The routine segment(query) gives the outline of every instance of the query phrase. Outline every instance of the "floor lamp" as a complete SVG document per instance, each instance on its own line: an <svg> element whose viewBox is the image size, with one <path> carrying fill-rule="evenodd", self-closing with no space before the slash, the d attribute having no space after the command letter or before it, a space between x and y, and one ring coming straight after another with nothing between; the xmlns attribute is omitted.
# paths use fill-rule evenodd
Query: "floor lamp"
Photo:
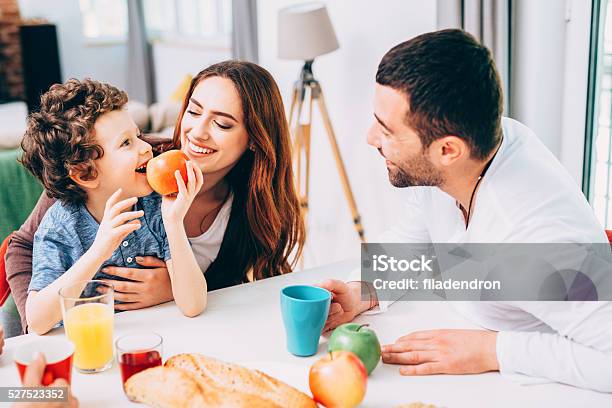
<svg viewBox="0 0 612 408"><path fill-rule="evenodd" d="M279 11L278 27L279 45L278 54L280 59L304 60L299 79L295 82L292 92L289 121L293 142L293 160L296 167L296 183L303 215L305 222L308 210L312 111L314 102L318 106L331 147L346 199L352 215L355 228L361 241L365 241L361 220L352 191L326 106L320 84L313 75L312 66L315 58L340 48L326 8L322 3L306 3L284 8ZM307 116L303 121L302 116Z"/></svg>

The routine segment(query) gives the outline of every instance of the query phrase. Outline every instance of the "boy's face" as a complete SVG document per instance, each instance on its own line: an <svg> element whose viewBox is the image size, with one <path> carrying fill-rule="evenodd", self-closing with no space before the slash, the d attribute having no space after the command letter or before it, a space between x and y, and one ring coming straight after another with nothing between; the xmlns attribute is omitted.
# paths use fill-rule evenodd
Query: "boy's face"
<svg viewBox="0 0 612 408"><path fill-rule="evenodd" d="M95 161L96 171L97 190L107 195L114 193L119 188L123 188L122 197L141 197L150 194L152 190L146 178L145 165L153 157L151 145L139 138L140 131L125 109L108 112L104 114L97 119L94 125L95 138L97 143L104 149L103 157Z"/></svg>

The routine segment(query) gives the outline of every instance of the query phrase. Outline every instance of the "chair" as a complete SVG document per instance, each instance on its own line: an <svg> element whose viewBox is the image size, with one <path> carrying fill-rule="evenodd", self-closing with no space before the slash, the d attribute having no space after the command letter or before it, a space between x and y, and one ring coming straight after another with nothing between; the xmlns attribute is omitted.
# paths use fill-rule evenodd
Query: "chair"
<svg viewBox="0 0 612 408"><path fill-rule="evenodd" d="M12 235L11 233L2 243L0 246L0 307L4 304L10 293L10 287L8 283L5 265L5 255L7 251L8 244Z"/></svg>

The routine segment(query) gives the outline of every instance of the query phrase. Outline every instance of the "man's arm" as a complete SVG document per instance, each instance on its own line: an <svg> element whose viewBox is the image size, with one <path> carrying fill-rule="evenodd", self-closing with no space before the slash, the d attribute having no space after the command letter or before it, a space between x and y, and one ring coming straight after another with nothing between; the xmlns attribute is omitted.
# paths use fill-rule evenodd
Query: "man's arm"
<svg viewBox="0 0 612 408"><path fill-rule="evenodd" d="M446 329L419 331L400 337L395 343L382 347L382 358L385 363L402 365L399 372L404 375L465 374L497 371L510 376L523 375L527 382L540 382L544 379L602 392L612 392L612 312L612 302L560 302L516 302L517 306L539 319L551 328L553 332L500 331Z"/></svg>
<svg viewBox="0 0 612 408"><path fill-rule="evenodd" d="M612 302L522 302L519 306L551 327L556 333L520 332L499 332L497 338L497 358L499 362L499 369L502 374L522 374L534 377L544 378L584 388L605 392L612 392L612 318Z"/></svg>
<svg viewBox="0 0 612 408"><path fill-rule="evenodd" d="M21 319L22 329L24 333L27 331L27 325L25 307L28 294L27 292L30 282L32 274L32 254L34 235L42 219L49 208L56 200L47 196L45 192L43 192L31 214L18 231L13 234L8 247L5 259L7 275L7 279Z"/></svg>

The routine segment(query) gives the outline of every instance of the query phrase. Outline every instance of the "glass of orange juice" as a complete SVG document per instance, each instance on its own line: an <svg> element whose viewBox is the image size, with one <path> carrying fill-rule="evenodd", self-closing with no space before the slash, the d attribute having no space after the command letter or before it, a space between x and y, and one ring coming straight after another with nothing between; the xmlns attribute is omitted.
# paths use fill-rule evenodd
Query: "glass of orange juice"
<svg viewBox="0 0 612 408"><path fill-rule="evenodd" d="M114 301L112 285L99 280L92 280L88 281L81 281L61 288L59 292L61 298L63 321L67 337L75 345L74 359L73 363L76 369L83 373L94 373L104 371L111 367L113 359L113 335ZM103 293L96 292L99 287L104 287Z"/></svg>

